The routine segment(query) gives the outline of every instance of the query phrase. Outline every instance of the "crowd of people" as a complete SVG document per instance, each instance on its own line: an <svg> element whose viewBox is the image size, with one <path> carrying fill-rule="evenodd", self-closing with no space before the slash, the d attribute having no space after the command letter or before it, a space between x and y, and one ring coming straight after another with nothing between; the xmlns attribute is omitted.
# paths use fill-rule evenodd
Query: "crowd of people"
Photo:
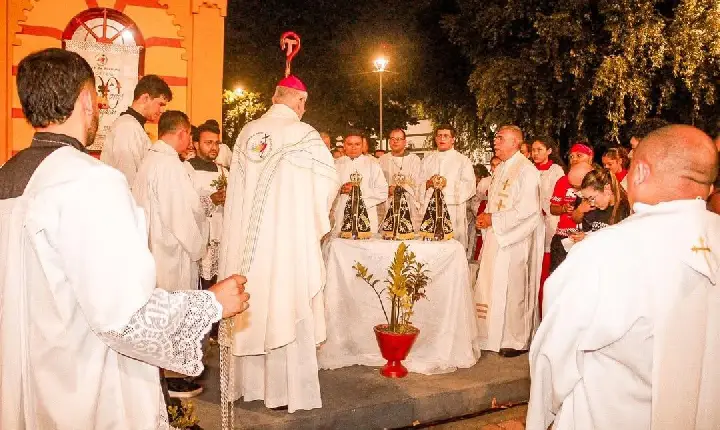
<svg viewBox="0 0 720 430"><path fill-rule="evenodd" d="M720 383L716 361L720 331L717 325L720 217L710 211L720 206L713 186L718 174L718 150L709 136L695 128L650 120L638 125L629 141L631 151L619 146L606 149L595 165L595 149L586 141L571 145L566 168L555 141L546 137L528 138L518 126L502 125L495 134L489 172L455 149L455 129L446 123L435 127L436 149L421 158L408 151L404 129L389 132L390 152L370 154L362 131L347 132L341 148L331 146L330 138L302 121L309 90L292 74L279 81L268 112L242 129L232 150L222 143L219 124L210 118L194 128L185 112L165 109L174 94L161 77L146 75L135 86L132 105L111 126L98 161L86 153L98 129L98 111L94 72L78 54L55 48L28 55L17 67L18 91L24 114L36 132L29 147L12 157L0 170L0 428L75 429L168 428L166 404L173 397L191 397L203 390L194 378L203 371L203 347L211 331L223 352L223 407L240 398L291 412L322 407L316 349L325 339L323 245L333 238L402 237L458 241L479 267L473 287L480 348L509 358L529 353L532 382L527 429L710 429L720 425L715 409ZM158 140L152 143L144 128L146 121L158 122Z"/></svg>

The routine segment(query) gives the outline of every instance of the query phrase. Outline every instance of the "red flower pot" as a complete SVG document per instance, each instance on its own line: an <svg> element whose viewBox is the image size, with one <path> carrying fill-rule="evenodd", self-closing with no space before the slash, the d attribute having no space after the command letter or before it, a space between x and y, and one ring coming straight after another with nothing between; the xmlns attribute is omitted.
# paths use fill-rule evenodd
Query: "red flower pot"
<svg viewBox="0 0 720 430"><path fill-rule="evenodd" d="M407 356L419 333L418 329L413 327L409 333L400 334L387 331L388 324L382 324L374 327L376 337L382 356L388 361L383 367L380 372L383 376L391 378L401 378L406 376L408 372L406 368L401 363Z"/></svg>

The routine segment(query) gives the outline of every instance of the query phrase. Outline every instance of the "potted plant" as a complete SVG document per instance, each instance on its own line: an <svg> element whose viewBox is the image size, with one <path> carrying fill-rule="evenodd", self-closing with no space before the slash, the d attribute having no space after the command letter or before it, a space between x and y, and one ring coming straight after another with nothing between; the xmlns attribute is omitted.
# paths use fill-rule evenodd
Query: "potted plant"
<svg viewBox="0 0 720 430"><path fill-rule="evenodd" d="M371 287L378 298L387 323L373 327L382 356L388 361L380 372L385 377L400 378L406 376L408 372L401 362L407 355L419 333L419 329L413 326L410 320L413 314L413 305L421 298L426 298L425 291L429 278L425 269L425 264L418 262L414 253L409 251L407 246L403 241L397 248L392 263L388 269L388 276L384 282L386 286L380 289L378 285L381 281L368 272L368 268L357 262L353 267L356 272L356 276L360 278ZM386 290L390 301L390 316L388 316L382 295Z"/></svg>

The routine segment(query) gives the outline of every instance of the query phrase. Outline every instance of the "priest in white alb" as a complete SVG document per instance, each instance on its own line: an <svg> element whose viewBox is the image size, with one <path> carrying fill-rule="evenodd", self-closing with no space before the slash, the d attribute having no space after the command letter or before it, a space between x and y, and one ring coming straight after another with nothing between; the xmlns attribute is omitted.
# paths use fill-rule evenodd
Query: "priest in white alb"
<svg viewBox="0 0 720 430"><path fill-rule="evenodd" d="M150 148L141 165L132 188L133 195L140 206L145 210L148 221L149 233L149 246L158 267L158 287L170 291L198 289L199 285L199 261L205 255L209 232L209 218L213 213L216 206L212 196L199 194L178 155L189 147L191 140L191 126L187 116L179 111L167 111L161 115L158 125L159 140Z"/></svg>
<svg viewBox="0 0 720 430"><path fill-rule="evenodd" d="M315 346L325 340L324 300L325 269L320 246L321 239L330 229L330 206L339 186L332 157L317 131L302 120L308 95L306 87L297 77L290 75L279 82L273 97L273 105L261 118L246 125L237 138L231 164L220 253L220 276L230 273L243 273L251 282L250 292L254 299L253 312L235 320L231 339L224 338L224 328L220 329L220 343L236 357L229 365L234 366L234 393L224 393L223 399L235 400L241 397L246 401L262 400L268 408L286 408L290 412L322 407Z"/></svg>
<svg viewBox="0 0 720 430"><path fill-rule="evenodd" d="M542 322L530 349L531 392L527 420L527 430L545 430L551 425L554 430L596 429L601 430L707 430L720 428L720 249L720 216L706 210L705 202L718 171L718 153L710 137L694 127L674 125L656 130L644 137L635 150L628 175L628 195L635 213L619 223L591 234L572 248L565 262L546 280Z"/></svg>
<svg viewBox="0 0 720 430"><path fill-rule="evenodd" d="M36 131L29 147L15 155L0 169L0 428L11 430L80 430L170 429L157 366L196 376L203 370L201 342L213 322L247 308L243 277L233 276L208 290L170 293L155 287L155 265L147 246L147 237L143 211L135 205L124 175L87 154L85 147L92 144L99 123L95 77L89 64L76 53L52 47L21 59L17 69L17 87L24 115Z"/></svg>
<svg viewBox="0 0 720 430"><path fill-rule="evenodd" d="M351 175L357 173L362 177L360 186L361 196L367 210L370 224L370 230L373 234L378 232L379 225L378 206L386 201L388 197L388 184L379 163L374 157L363 154L363 139L360 133L354 132L346 136L344 142L345 155L335 160L338 176L341 186L335 191L337 195L332 210L334 222L333 235L339 234L342 226L345 207L348 201L352 186L351 181Z"/></svg>
<svg viewBox="0 0 720 430"><path fill-rule="evenodd" d="M152 142L144 127L147 121L157 122L165 107L172 99L172 91L166 82L158 76L150 74L142 77L134 88L132 105L115 120L105 138L101 152L100 160L123 173L130 187L132 187L137 172Z"/></svg>
<svg viewBox="0 0 720 430"><path fill-rule="evenodd" d="M467 205L476 192L476 180L472 164L468 157L460 153L454 149L455 139L455 129L450 125L439 125L435 131L435 140L438 150L429 154L422 160L420 192L423 197L421 211L423 216L433 194L433 187L432 177L439 176L446 178L446 185L442 190L449 214L453 229L453 235L467 250L468 242L467 213Z"/></svg>
<svg viewBox="0 0 720 430"><path fill-rule="evenodd" d="M519 152L523 138L521 130L515 126L503 126L496 132L494 143L495 154L503 161L496 169L488 194L488 202L484 213L478 215L476 225L478 229L486 229L477 280L475 286L475 301L482 349L498 352L503 356L512 357L527 351L539 318L537 306L537 300L544 249L544 227L539 194L540 174L532 162Z"/></svg>
<svg viewBox="0 0 720 430"><path fill-rule="evenodd" d="M422 198L419 198L420 194L420 173L422 162L418 156L407 151L406 147L407 145L405 131L401 129L395 129L390 132L389 137L389 141L391 152L383 155L379 158L379 163L386 180L390 186L388 192L389 197L384 204L380 205L379 215L381 219L385 216L392 202L394 188L399 185L403 188L410 207L410 211L411 219L416 231L422 219L423 214L420 209ZM398 184L396 180L401 174L404 179L404 184Z"/></svg>

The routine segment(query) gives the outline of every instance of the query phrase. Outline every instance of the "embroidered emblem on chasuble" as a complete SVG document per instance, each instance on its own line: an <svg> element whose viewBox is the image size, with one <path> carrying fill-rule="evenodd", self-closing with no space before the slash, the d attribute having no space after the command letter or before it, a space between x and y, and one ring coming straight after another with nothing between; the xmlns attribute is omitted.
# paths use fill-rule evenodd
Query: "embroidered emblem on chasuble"
<svg viewBox="0 0 720 430"><path fill-rule="evenodd" d="M395 188L390 207L381 225L380 229L384 239L395 240L406 240L413 239L415 235L410 215L410 208L407 200L406 191L399 185ZM402 182L396 181L399 184Z"/></svg>
<svg viewBox="0 0 720 430"><path fill-rule="evenodd" d="M425 240L438 241L453 239L453 228L452 224L442 190L447 183L445 177L436 176L433 180L434 190L428 205L420 227L420 236Z"/></svg>
<svg viewBox="0 0 720 430"><path fill-rule="evenodd" d="M358 172L354 172L350 177L352 186L349 198L344 209L343 218L340 235L341 238L350 239L367 239L371 237L372 233L367 209L362 198L360 186L363 177Z"/></svg>
<svg viewBox="0 0 720 430"><path fill-rule="evenodd" d="M272 144L272 139L268 133L262 132L258 132L249 137L245 144L245 152L250 160L256 162L262 161L271 153L273 145Z"/></svg>

